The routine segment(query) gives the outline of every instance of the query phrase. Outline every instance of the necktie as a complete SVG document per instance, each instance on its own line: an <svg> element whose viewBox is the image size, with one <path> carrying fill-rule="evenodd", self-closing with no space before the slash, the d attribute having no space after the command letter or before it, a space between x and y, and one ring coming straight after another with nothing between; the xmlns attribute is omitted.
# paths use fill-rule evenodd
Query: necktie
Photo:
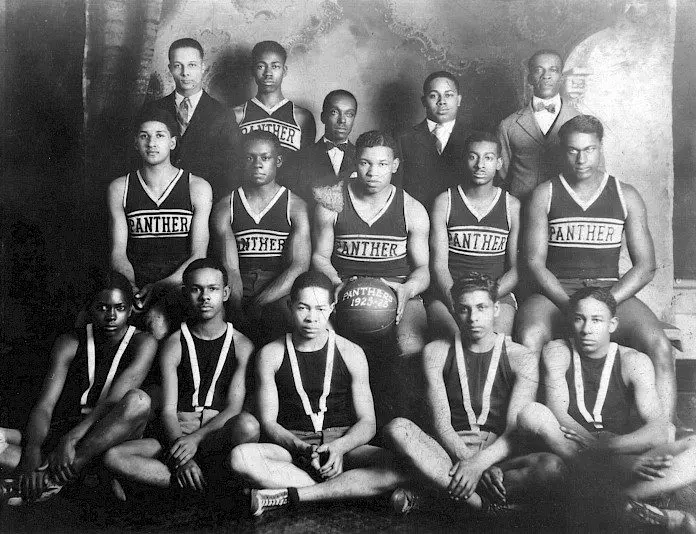
<svg viewBox="0 0 696 534"><path fill-rule="evenodd" d="M187 96L181 103L177 111L177 121L179 125L180 135L184 134L188 126L190 117L189 118L190 108L190 101Z"/></svg>
<svg viewBox="0 0 696 534"><path fill-rule="evenodd" d="M444 147L443 141L440 136L442 135L444 129L443 125L438 123L435 126L432 133L435 139L435 146L438 154L442 154Z"/></svg>
<svg viewBox="0 0 696 534"><path fill-rule="evenodd" d="M325 139L325 145L327 152L335 148L343 152L345 152L346 146L347 143L343 143L337 144L327 139Z"/></svg>
<svg viewBox="0 0 696 534"><path fill-rule="evenodd" d="M556 108L555 104L553 103L547 105L542 101L538 101L534 104L533 108L535 112L539 112L540 111L545 110L552 114L555 114Z"/></svg>

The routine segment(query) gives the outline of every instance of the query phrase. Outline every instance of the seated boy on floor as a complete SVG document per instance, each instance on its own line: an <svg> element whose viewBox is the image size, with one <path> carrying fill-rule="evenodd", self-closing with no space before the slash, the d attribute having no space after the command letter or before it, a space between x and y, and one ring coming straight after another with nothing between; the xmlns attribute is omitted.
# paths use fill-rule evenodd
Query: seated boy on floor
<svg viewBox="0 0 696 534"><path fill-rule="evenodd" d="M258 440L258 423L255 418L242 410L246 390L245 383L247 363L253 351L253 344L225 320L224 304L230 293L225 267L212 257L192 261L183 273L184 293L190 308L189 320L165 340L160 350L159 358L163 389L163 406L161 416L163 436L160 440L150 438L125 443L108 451L104 464L121 480L162 488L171 487L203 492L210 478L220 472L218 460L238 444ZM116 496L125 501L125 493L119 492Z"/></svg>
<svg viewBox="0 0 696 534"><path fill-rule="evenodd" d="M149 396L138 388L148 373L158 345L152 336L126 324L131 313L132 295L131 286L126 277L116 272L111 272L98 281L97 289L88 307L88 323L84 328L59 336L51 350L50 365L39 399L32 409L25 431L0 428L0 475L15 476L0 485L0 494L10 498L21 496L21 500L12 500L10 504L35 501L56 493L63 485L75 481L86 466L113 446L141 436L148 419L150 404Z"/></svg>

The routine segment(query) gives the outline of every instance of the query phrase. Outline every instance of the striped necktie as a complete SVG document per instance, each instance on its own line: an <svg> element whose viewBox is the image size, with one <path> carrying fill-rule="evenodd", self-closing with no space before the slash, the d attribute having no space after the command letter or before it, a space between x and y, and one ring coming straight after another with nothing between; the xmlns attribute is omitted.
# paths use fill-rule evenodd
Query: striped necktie
<svg viewBox="0 0 696 534"><path fill-rule="evenodd" d="M190 99L186 96L179 106L177 110L177 121L179 125L180 135L184 134L189 124L190 116Z"/></svg>

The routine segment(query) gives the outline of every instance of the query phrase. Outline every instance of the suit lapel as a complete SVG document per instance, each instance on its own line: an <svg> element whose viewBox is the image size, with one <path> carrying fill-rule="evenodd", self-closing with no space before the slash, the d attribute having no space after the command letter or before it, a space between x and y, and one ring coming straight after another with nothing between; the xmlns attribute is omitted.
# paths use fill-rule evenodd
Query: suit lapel
<svg viewBox="0 0 696 534"><path fill-rule="evenodd" d="M189 133L193 128L194 132L199 126L197 125L206 123L206 119L208 112L209 103L210 98L204 90L203 92L194 112L194 113L189 122L189 124L184 134L184 137L187 137Z"/></svg>
<svg viewBox="0 0 696 534"><path fill-rule="evenodd" d="M467 136L467 131L464 127L463 124L459 118L457 118L454 126L444 150L441 156L454 157L460 157L462 146Z"/></svg>
<svg viewBox="0 0 696 534"><path fill-rule="evenodd" d="M576 114L566 101L563 99L560 101L562 102L561 109L549 133L548 137L556 136L561 126Z"/></svg>
<svg viewBox="0 0 696 534"><path fill-rule="evenodd" d="M539 144L545 144L545 139L534 117L531 107L528 105L519 112L519 116L517 122L526 133Z"/></svg>
<svg viewBox="0 0 696 534"><path fill-rule="evenodd" d="M439 157L440 155L437 151L433 137L428 127L427 118L413 128L416 133L418 145L425 147L429 155Z"/></svg>
<svg viewBox="0 0 696 534"><path fill-rule="evenodd" d="M348 146L346 148L339 172L339 176L342 176L347 173L348 175L352 174L355 170L355 162L356 158L355 147L352 143L348 142Z"/></svg>

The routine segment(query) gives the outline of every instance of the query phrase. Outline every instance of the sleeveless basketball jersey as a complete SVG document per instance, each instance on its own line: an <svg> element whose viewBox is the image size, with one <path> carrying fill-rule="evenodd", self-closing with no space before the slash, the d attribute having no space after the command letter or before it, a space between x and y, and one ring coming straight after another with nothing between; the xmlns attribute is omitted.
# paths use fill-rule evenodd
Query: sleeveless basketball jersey
<svg viewBox="0 0 696 534"><path fill-rule="evenodd" d="M391 195L385 205L374 217L371 221L364 221L355 209L349 187L343 187L343 211L336 216L334 224L334 248L331 262L341 278L353 276L404 278L409 275L410 269L407 254L407 229L404 208L404 190L393 186Z"/></svg>
<svg viewBox="0 0 696 534"><path fill-rule="evenodd" d="M273 198L260 214L253 214L242 187L232 193L230 203L231 226L236 240L240 273L246 273L255 269L278 272L282 270L284 248L291 230L289 190L282 186Z"/></svg>
<svg viewBox="0 0 696 534"><path fill-rule="evenodd" d="M94 367L91 373L88 343L88 329L93 326L89 324L83 329L76 330L75 334L78 340L78 346L74 357L69 366L64 386L53 414L52 419L58 421L62 419L79 417L91 411L97 404L99 399L107 396L111 385L133 361L134 355L129 348L135 327L128 327L123 338L113 346L108 346L94 342ZM119 361L115 364L115 359L120 351Z"/></svg>
<svg viewBox="0 0 696 534"><path fill-rule="evenodd" d="M506 249L510 227L508 209L508 193L498 188L496 196L487 213L477 213L466 197L462 187L458 186L447 189L448 199L447 225L449 248L449 269L454 281L472 271L487 274L496 280L505 273Z"/></svg>
<svg viewBox="0 0 696 534"><path fill-rule="evenodd" d="M140 287L167 277L179 267L190 255L189 235L193 216L193 209L190 196L188 171L181 170L158 199L154 197L138 171L127 174L123 205L128 225L127 255L135 271L136 284Z"/></svg>
<svg viewBox="0 0 696 534"><path fill-rule="evenodd" d="M226 404L228 390L237 366L234 343L232 339L233 326L228 322L226 333L214 340L204 340L197 337L190 332L186 323L182 323L180 338L182 351L180 363L177 369L178 391L177 411L184 412L202 411L204 407L219 411L223 410ZM189 346L190 342L195 347L195 355L190 351ZM222 354L227 342L228 346L227 350Z"/></svg>
<svg viewBox="0 0 696 534"><path fill-rule="evenodd" d="M548 242L547 267L558 279L581 278L619 278L618 265L622 238L627 212L619 181L606 173L604 179L593 198L584 204L570 187L562 175L552 179L548 215L549 237Z"/></svg>
<svg viewBox="0 0 696 534"><path fill-rule="evenodd" d="M351 376L337 347L334 354L334 363L331 377L329 393L326 399L326 411L324 415L323 428L346 426L352 426L357 420L353 407L352 399ZM305 411L302 400L296 388L287 347L286 347L282 363L276 374L275 380L280 401L277 422L287 429L315 432L312 421ZM317 351L303 352L295 350L301 380L313 412L319 412L319 403L324 387L324 374L326 369L328 346L328 339L326 345Z"/></svg>
<svg viewBox="0 0 696 534"><path fill-rule="evenodd" d="M514 379L507 354L506 344L504 341L490 396L490 408L486 421L479 429L492 432L499 436L504 432L507 424L507 410L514 383ZM454 431L471 430L467 413L463 404L462 388L455 353L455 339L449 350L443 369L443 375L451 416L451 421ZM493 353L494 348L484 353L474 353L463 347L471 404L476 415L480 414L482 410L484 387Z"/></svg>
<svg viewBox="0 0 696 534"><path fill-rule="evenodd" d="M612 368L605 400L601 412L602 421L604 430L621 435L631 433L630 416L632 407L634 403L633 393L625 384L621 375L621 361L619 348L616 355ZM584 395L584 403L587 410L592 413L598 394L601 376L606 357L599 359L590 358L580 355ZM569 393L569 403L568 414L590 432L595 432L597 428L591 423L586 421L579 409L575 386L575 368L572 356L572 348L569 342L568 347L571 354L570 363L565 375Z"/></svg>
<svg viewBox="0 0 696 534"><path fill-rule="evenodd" d="M243 117L239 125L242 133L246 134L255 130L266 130L277 136L283 148L292 152L298 151L301 147L301 129L294 113L294 103L288 99L284 99L271 109L267 107L254 97L244 104Z"/></svg>

